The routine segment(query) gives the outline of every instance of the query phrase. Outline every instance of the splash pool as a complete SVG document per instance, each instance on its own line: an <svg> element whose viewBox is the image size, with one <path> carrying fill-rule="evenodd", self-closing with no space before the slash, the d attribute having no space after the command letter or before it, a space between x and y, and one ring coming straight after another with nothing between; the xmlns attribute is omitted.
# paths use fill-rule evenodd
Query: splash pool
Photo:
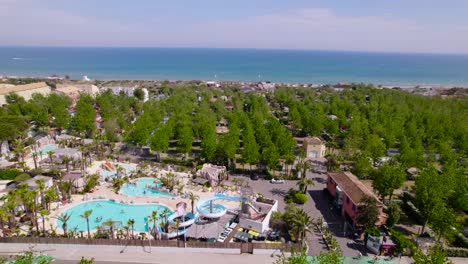
<svg viewBox="0 0 468 264"><path fill-rule="evenodd" d="M155 187L159 188L161 185L159 181L157 181L157 179L153 178L141 178L136 180L131 183L127 183L123 185L120 191L123 194L130 196L159 196L174 197L170 194L165 192L158 191L150 187ZM155 182L156 179L156 183Z"/></svg>
<svg viewBox="0 0 468 264"><path fill-rule="evenodd" d="M57 148L58 147L57 144L47 144L49 145L45 145L38 154L43 156L47 156L49 152L50 152Z"/></svg>
<svg viewBox="0 0 468 264"><path fill-rule="evenodd" d="M95 201L85 202L77 205L66 210L66 213L71 214L71 218L67 223L69 230L77 228L77 231L86 231L87 229L86 219L79 217L87 210L92 210L92 213L89 219L90 230L94 230L108 219L121 222L122 227L126 225L129 219L135 219L134 230L137 232L145 232L149 230L146 224L146 217L152 214L152 211L157 211L158 215L167 208L171 212L173 211L164 205L154 204L126 204L118 203L108 200L97 200ZM57 220L58 229L62 227L62 222Z"/></svg>
<svg viewBox="0 0 468 264"><path fill-rule="evenodd" d="M126 175L128 175L134 172L137 169L133 166L128 164L119 164L119 165L123 170L121 174ZM99 170L99 173L102 178L109 178L116 177L117 173L116 169L112 170L114 171L109 171L104 169L100 169L102 170ZM115 165L113 163L114 167L115 169Z"/></svg>

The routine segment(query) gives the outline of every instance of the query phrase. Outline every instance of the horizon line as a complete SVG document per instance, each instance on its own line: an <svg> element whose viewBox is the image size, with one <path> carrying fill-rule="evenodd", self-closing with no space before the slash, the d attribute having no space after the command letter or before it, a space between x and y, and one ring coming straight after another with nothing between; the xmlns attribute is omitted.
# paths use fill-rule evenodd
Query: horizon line
<svg viewBox="0 0 468 264"><path fill-rule="evenodd" d="M330 49L326 49L286 48L269 48L247 47L201 47L179 46L175 47L163 46L98 46L100 45L92 46L71 46L63 45L65 46L57 45L1 45L0 43L0 48L62 48L64 49L68 48L73 49L198 49L233 50L248 50L271 51L289 51L312 52L330 52L355 53L378 54L388 54L411 55L437 55L460 56L468 56L468 52L466 53L440 52L421 52L399 51L378 51L352 50Z"/></svg>

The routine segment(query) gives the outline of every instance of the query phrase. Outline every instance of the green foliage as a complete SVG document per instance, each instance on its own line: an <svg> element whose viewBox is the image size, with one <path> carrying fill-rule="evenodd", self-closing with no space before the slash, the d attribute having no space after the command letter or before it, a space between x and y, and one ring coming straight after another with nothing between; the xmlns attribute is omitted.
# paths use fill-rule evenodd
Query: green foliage
<svg viewBox="0 0 468 264"><path fill-rule="evenodd" d="M444 183L444 179L438 173L436 169L433 167L422 171L420 175L416 178L415 196L415 200L416 206L423 221L423 227L420 233L423 233L425 228L426 224L431 222L436 221L441 218L446 206L444 200L449 188L448 184ZM446 227L446 223L442 224Z"/></svg>
<svg viewBox="0 0 468 264"><path fill-rule="evenodd" d="M444 248L444 250L446 253L448 257L449 257L468 258L468 248L446 247L448 248Z"/></svg>
<svg viewBox="0 0 468 264"><path fill-rule="evenodd" d="M0 170L0 180L15 180L15 178L21 174L22 174L22 172L18 170L14 169L9 169L5 170Z"/></svg>
<svg viewBox="0 0 468 264"><path fill-rule="evenodd" d="M430 249L429 249L427 254L422 253L421 251L417 251L417 253L413 256L414 262L416 264L447 264L452 263L448 260L446 252L440 246L436 246Z"/></svg>
<svg viewBox="0 0 468 264"><path fill-rule="evenodd" d="M305 204L307 202L308 198L306 194L300 193L299 192L294 195L294 202L298 204Z"/></svg>
<svg viewBox="0 0 468 264"><path fill-rule="evenodd" d="M36 257L32 249L23 252L15 257L13 262L11 263L18 264L30 264L34 263L39 264L48 264L53 262L53 258L49 256L43 255L38 255Z"/></svg>
<svg viewBox="0 0 468 264"><path fill-rule="evenodd" d="M79 132L83 132L87 134L87 136L92 136L96 128L95 121L96 116L96 112L93 106L94 100L90 96L82 94L76 105L76 111L75 115L74 120L75 129Z"/></svg>
<svg viewBox="0 0 468 264"><path fill-rule="evenodd" d="M285 198L284 197L286 203L293 203L300 204L304 204L307 202L308 198L306 194L302 193L302 192L291 188L286 195Z"/></svg>
<svg viewBox="0 0 468 264"><path fill-rule="evenodd" d="M93 264L95 260L94 257L93 257L89 259L88 259L84 257L82 257L79 263L80 264Z"/></svg>
<svg viewBox="0 0 468 264"><path fill-rule="evenodd" d="M23 182L31 178L32 177L28 174L26 173L22 173L20 174L14 178L14 181L17 182Z"/></svg>
<svg viewBox="0 0 468 264"><path fill-rule="evenodd" d="M395 246L394 251L398 254L402 254L408 250L409 249L411 249L415 247L408 238L407 238L400 232L391 229L390 232L391 237L392 241L396 244L396 248Z"/></svg>
<svg viewBox="0 0 468 264"><path fill-rule="evenodd" d="M388 217L386 223L386 225L390 228L391 228L396 224L397 224L399 220L401 215L401 211L399 203L393 202L387 207L387 213Z"/></svg>
<svg viewBox="0 0 468 264"><path fill-rule="evenodd" d="M373 178L373 182L372 184L373 188L377 191L380 196L384 197L388 196L392 197L394 190L400 188L403 184L406 179L406 175L404 170L399 164L393 163L386 163L377 170Z"/></svg>
<svg viewBox="0 0 468 264"><path fill-rule="evenodd" d="M8 140L12 140L19 137L23 135L28 127L27 123L26 123L24 118L22 116L4 115L0 115L0 139L1 141Z"/></svg>
<svg viewBox="0 0 468 264"><path fill-rule="evenodd" d="M275 260L274 264L312 264L312 261L308 260L306 253L303 251L299 252L301 253L294 252L293 251L289 257L286 257L284 254L280 256Z"/></svg>
<svg viewBox="0 0 468 264"><path fill-rule="evenodd" d="M366 230L372 228L374 228L375 224L378 220L379 210L377 206L377 202L375 198L368 196L364 196L359 203L357 210L356 220L358 224L363 225Z"/></svg>
<svg viewBox="0 0 468 264"><path fill-rule="evenodd" d="M144 99L144 93L142 89L138 88L139 89L135 89L133 94L137 99L142 100Z"/></svg>

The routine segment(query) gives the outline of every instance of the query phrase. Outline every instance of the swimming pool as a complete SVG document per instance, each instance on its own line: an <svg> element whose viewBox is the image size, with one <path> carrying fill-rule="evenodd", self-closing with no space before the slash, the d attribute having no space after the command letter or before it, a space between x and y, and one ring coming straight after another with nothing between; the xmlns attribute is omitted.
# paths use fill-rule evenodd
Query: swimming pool
<svg viewBox="0 0 468 264"><path fill-rule="evenodd" d="M76 227L78 231L86 231L87 229L86 219L79 217L87 210L92 210L92 213L89 219L90 230L95 230L100 225L108 219L121 222L121 228L127 224L128 220L132 218L135 220L134 229L137 232L145 232L149 230L146 224L146 217L152 214L153 211L157 211L159 215L166 207L172 214L172 210L163 205L155 204L124 204L115 202L108 200L95 200L97 201L84 202L66 210L66 213L71 214L71 219L67 222L68 230L72 230ZM62 222L57 219L57 224L58 228L62 228ZM158 222L163 221L160 218ZM100 217L102 219L98 221Z"/></svg>
<svg viewBox="0 0 468 264"><path fill-rule="evenodd" d="M120 174L127 175L128 175L135 171L137 169L133 166L128 164L119 164L117 165L123 168L123 172ZM116 176L117 175L117 171L116 170L112 171L104 170L106 169L103 169L99 170L99 173L102 178L111 178ZM112 164L114 167L115 169L116 165L114 164Z"/></svg>
<svg viewBox="0 0 468 264"><path fill-rule="evenodd" d="M163 192L149 188L147 188L147 186L151 186L160 187L160 183L157 179L153 178L141 178L131 182L135 184L131 184L127 183L123 185L120 191L123 194L130 196L159 196L174 197L170 194L165 192ZM156 184L155 182L156 179Z"/></svg>
<svg viewBox="0 0 468 264"><path fill-rule="evenodd" d="M57 144L48 144L47 146L46 144L38 154L44 156L48 155L48 153L52 151L58 147Z"/></svg>

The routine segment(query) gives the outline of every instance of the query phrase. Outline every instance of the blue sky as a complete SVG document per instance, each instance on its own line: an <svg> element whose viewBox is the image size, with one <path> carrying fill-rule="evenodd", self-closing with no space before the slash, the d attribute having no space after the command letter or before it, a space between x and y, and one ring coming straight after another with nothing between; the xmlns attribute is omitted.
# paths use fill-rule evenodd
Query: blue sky
<svg viewBox="0 0 468 264"><path fill-rule="evenodd" d="M468 1L464 0L318 0L249 0L198 0L194 1L180 0L173 1L151 0L0 0L0 16L3 20L0 24L1 45L56 46L120 46L153 47L209 47L232 48L261 48L407 52L444 53L468 53Z"/></svg>

